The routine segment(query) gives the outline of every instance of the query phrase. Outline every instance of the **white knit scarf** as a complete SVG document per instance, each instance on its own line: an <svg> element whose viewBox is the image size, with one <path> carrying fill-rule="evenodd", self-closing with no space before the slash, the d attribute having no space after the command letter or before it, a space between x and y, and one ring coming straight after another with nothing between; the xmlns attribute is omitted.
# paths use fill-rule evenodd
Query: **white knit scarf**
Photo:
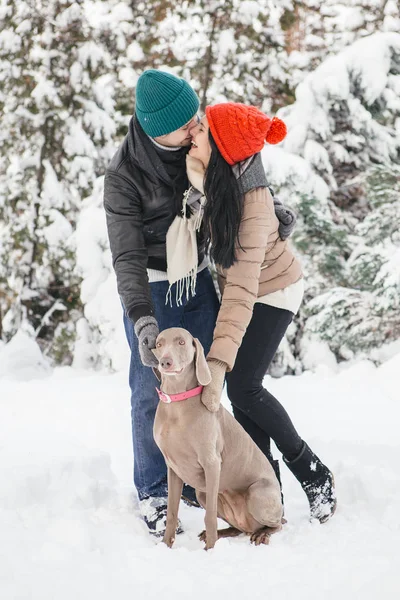
<svg viewBox="0 0 400 600"><path fill-rule="evenodd" d="M187 155L186 160L187 173L191 186L183 195L182 217L177 216L172 223L167 233L166 240L167 266L167 277L170 284L165 301L172 306L172 286L176 283L176 305L181 306L184 293L189 300L189 294L195 295L198 262L197 241L196 233L201 227L206 201L204 194L204 183L205 167L200 160ZM253 156L245 161L239 163L232 168L237 179L244 173L252 161ZM188 219L186 216L186 205L192 206L192 214ZM199 200L196 190L202 194ZM191 196L195 197L191 203Z"/></svg>
<svg viewBox="0 0 400 600"><path fill-rule="evenodd" d="M175 298L177 306L182 305L182 299L185 293L187 301L190 294L195 295L198 262L197 239L196 235L201 226L206 200L204 194L204 177L205 169L201 161L187 155L186 160L188 178L192 185L183 195L182 217L177 216L169 227L166 238L167 272L169 287L165 301L172 306L172 286L176 283L176 291ZM191 196L196 195L195 190L201 191L202 196L191 203ZM190 217L186 217L186 208L188 204L193 209Z"/></svg>

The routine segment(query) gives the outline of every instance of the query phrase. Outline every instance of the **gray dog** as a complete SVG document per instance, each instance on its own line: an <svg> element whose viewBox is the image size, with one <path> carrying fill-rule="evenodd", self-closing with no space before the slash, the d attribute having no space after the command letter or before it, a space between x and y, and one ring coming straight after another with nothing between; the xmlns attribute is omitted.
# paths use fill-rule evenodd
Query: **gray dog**
<svg viewBox="0 0 400 600"><path fill-rule="evenodd" d="M283 508L279 483L268 460L237 421L220 405L218 412L210 412L201 402L201 387L210 383L211 377L201 344L186 329L170 328L160 333L153 351L158 360L161 383L160 401L157 409L154 426L154 438L164 457L168 468L168 501L166 530L163 540L170 548L174 542L178 518L178 509L184 482L195 488L198 501L205 510L205 530L200 535L200 540L205 541L206 549L212 548L220 537L233 537L243 533L250 535L254 544L268 543L270 535L281 530ZM226 521L231 527L217 531L217 516Z"/></svg>

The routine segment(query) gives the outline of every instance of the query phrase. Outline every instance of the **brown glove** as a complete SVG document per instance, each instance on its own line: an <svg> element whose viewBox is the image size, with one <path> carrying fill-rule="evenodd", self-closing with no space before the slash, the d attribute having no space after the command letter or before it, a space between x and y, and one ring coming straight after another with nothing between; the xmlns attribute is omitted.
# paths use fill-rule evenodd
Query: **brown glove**
<svg viewBox="0 0 400 600"><path fill-rule="evenodd" d="M206 360L211 373L211 382L204 387L201 397L201 401L210 412L217 412L219 409L226 371L227 366L224 362L214 359Z"/></svg>

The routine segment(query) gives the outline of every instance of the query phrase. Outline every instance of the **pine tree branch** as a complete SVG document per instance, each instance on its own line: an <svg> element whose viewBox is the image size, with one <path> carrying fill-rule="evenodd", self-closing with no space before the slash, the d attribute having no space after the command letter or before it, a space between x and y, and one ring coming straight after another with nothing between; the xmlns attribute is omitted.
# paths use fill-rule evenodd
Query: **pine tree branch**
<svg viewBox="0 0 400 600"><path fill-rule="evenodd" d="M214 61L213 52L213 46L215 35L216 27L218 19L218 11L216 11L212 18L212 28L211 28L209 45L207 51L206 57L205 72L205 77L203 91L200 107L203 113L207 104L207 94L210 83L212 71L212 65Z"/></svg>
<svg viewBox="0 0 400 600"><path fill-rule="evenodd" d="M50 318L55 311L63 311L67 310L64 304L58 299L57 299L51 307L43 316L39 325L35 331L35 338L37 338L40 332L43 327L49 324L50 320Z"/></svg>

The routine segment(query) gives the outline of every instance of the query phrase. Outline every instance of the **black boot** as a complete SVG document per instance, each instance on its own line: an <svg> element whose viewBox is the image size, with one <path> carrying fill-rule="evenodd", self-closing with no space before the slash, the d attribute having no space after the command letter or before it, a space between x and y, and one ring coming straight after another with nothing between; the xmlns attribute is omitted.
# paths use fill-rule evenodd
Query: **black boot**
<svg viewBox="0 0 400 600"><path fill-rule="evenodd" d="M311 519L317 519L322 523L326 522L335 512L337 503L333 475L330 471L312 451L304 441L303 446L298 456L294 459L289 461L283 457L285 463L300 483L309 500Z"/></svg>

